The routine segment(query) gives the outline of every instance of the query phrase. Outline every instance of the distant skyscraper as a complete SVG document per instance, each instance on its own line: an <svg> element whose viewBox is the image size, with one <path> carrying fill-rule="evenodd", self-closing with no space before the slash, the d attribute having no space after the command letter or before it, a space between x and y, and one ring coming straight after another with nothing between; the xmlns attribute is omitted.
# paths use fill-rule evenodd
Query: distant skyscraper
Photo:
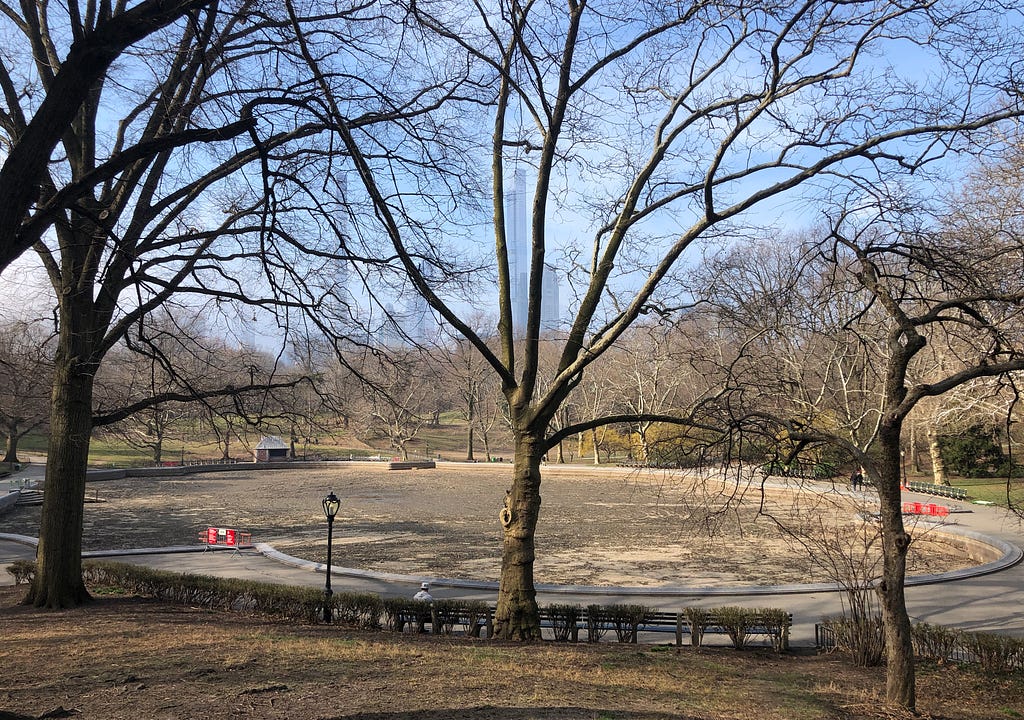
<svg viewBox="0 0 1024 720"><path fill-rule="evenodd" d="M543 282L540 325L542 331L553 331L559 328L561 320L559 302L559 286L557 273L550 266L546 266L543 275Z"/></svg>
<svg viewBox="0 0 1024 720"><path fill-rule="evenodd" d="M432 343L436 340L437 330L437 324L430 307L425 298L414 290L410 289L405 305L403 329L409 340L414 344L423 345ZM419 270L429 281L429 268L425 263L420 263Z"/></svg>
<svg viewBox="0 0 1024 720"><path fill-rule="evenodd" d="M530 222L531 200L523 170L516 168L511 189L506 202L506 239L509 265L510 299L514 332L519 336L523 335L527 323L530 263L531 231ZM540 315L541 331L554 330L560 322L558 275L552 267L545 267L543 274Z"/></svg>
<svg viewBox="0 0 1024 720"><path fill-rule="evenodd" d="M517 169L514 175L511 193L508 198L506 213L506 240L508 248L510 284L510 298L512 310L513 327L517 335L521 335L526 326L528 309L529 257L530 236L529 229L529 196L527 190L525 177L521 169Z"/></svg>

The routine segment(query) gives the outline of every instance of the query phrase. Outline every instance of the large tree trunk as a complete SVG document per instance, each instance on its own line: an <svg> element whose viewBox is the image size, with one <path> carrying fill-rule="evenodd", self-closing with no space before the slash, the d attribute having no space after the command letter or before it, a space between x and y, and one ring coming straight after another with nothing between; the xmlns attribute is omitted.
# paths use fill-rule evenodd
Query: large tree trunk
<svg viewBox="0 0 1024 720"><path fill-rule="evenodd" d="M882 530L883 574L878 590L881 603L887 662L886 681L886 696L889 702L913 711L916 703L914 660L910 620L906 609L904 584L906 569L906 555L912 539L903 525L900 474L900 426L884 426L880 432L881 456L878 465L878 476L873 478L879 495Z"/></svg>
<svg viewBox="0 0 1024 720"><path fill-rule="evenodd" d="M87 334L77 330L79 323L69 322L66 313L62 319L60 340L55 360L54 387L51 400L51 431L47 461L37 558L37 570L25 603L53 609L77 606L91 599L82 580L82 562L81 558L86 474L92 425L92 395L96 366L83 364L79 358L88 357L87 343L81 337Z"/></svg>
<svg viewBox="0 0 1024 720"><path fill-rule="evenodd" d="M516 433L513 481L501 513L501 519L504 535L501 577L495 617L495 633L498 638L517 640L533 640L541 638L541 633L533 575L535 552L534 536L541 503L540 487L541 481L540 465L544 452L541 433Z"/></svg>

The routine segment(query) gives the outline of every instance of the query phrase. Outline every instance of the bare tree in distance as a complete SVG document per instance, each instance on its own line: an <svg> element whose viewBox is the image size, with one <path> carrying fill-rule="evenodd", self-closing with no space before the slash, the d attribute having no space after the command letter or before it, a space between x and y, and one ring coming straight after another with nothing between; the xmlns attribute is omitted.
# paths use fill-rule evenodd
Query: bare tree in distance
<svg viewBox="0 0 1024 720"><path fill-rule="evenodd" d="M417 350L409 348L403 351L393 349L389 356L363 368L366 419L365 424L369 431L388 440L390 448L404 460L410 459L410 444L418 440L419 432L430 422L433 403L432 382L424 366L427 358Z"/></svg>
<svg viewBox="0 0 1024 720"><path fill-rule="evenodd" d="M454 151L478 153L477 166L489 168L496 276L499 349L495 352L466 321L436 274L428 278L420 266L451 267L458 261L435 243L439 234L418 231L436 208L460 201L449 185L430 183L431 165L421 165L415 195L393 181L393 158L381 160L376 142L350 125L340 104L330 108L339 139L352 159L353 173L373 204L376 227L388 234L389 248L367 248L366 255L393 260L443 320L474 344L500 378L509 405L515 443L515 466L503 524L504 546L496 625L500 637L530 639L540 635L533 580L534 536L540 510L541 457L565 435L609 423L662 418L624 413L548 434L551 419L590 366L638 319L693 301L676 283L679 259L700 240L734 231L747 213L809 182L874 184L926 166L965 145L974 130L1017 117L1020 110L1002 90L1015 49L997 10L925 3L897 6L872 3L706 4L680 6L640 3L614 17L583 1L564 6L503 4L488 12L439 2L415 2L407 10L426 38L424 58L469 63L484 92L464 99L475 108L486 106L491 125L457 141ZM561 254L574 263L569 280L577 295L553 378L538 392L542 284L545 264ZM527 286L529 303L520 345L511 301L510 244L517 242L506 215L506 183L516 168L530 171ZM926 79L885 57L896 36L934 70ZM303 54L317 74L326 103L337 94L329 66L307 46ZM593 233L585 243L574 229L555 234L549 225L556 213L575 214ZM982 29L989 50L976 56L966 43ZM914 706L911 686L890 691L893 702ZM417 158L450 152L424 140L427 147Z"/></svg>
<svg viewBox="0 0 1024 720"><path fill-rule="evenodd" d="M154 464L162 463L164 443L172 438L174 426L191 414L189 406L205 406L214 434L223 440L224 460L230 456L230 436L236 428L278 430L282 426L289 426L304 409L295 409L289 401L293 393L309 390L315 395L315 376L283 361L281 357L247 348L234 348L207 333L211 330L194 317L175 318L166 306L135 327L133 333L106 355L97 377L94 399L93 427L118 437L132 447L149 450Z"/></svg>
<svg viewBox="0 0 1024 720"><path fill-rule="evenodd" d="M6 437L4 463L15 463L19 461L18 454L19 441L28 434L45 426L49 416L49 396L52 385L53 355L55 340L51 327L47 329L42 322L20 320L7 323L0 327L0 428Z"/></svg>

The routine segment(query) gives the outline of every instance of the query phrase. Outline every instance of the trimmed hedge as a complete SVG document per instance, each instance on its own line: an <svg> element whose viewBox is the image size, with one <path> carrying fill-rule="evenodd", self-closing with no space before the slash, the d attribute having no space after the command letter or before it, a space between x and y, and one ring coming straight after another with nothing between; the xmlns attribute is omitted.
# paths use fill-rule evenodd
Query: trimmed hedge
<svg viewBox="0 0 1024 720"><path fill-rule="evenodd" d="M112 561L88 561L83 564L83 579L88 587L112 587L129 593L154 597L165 601L205 608L251 613L309 623L323 622L325 615L325 597L321 589L165 571ZM330 597L330 619L348 626L401 632L409 627L423 632L428 622L435 634L453 634L459 626L470 636L479 637L483 628L492 633L492 608L484 601L448 599L426 602L403 598L382 598L372 593L338 592ZM624 604L588 605L553 604L545 607L542 614L550 623L557 641L576 640L577 628L586 627L589 642L598 642L613 629L619 642L632 644L656 611L645 606ZM744 646L748 635L755 632L769 635L776 650L781 650L789 622L788 612L774 609L751 610L728 608L685 608L682 613L690 627L691 643L698 647L707 628L713 625L728 633L737 649ZM35 572L35 562L18 560L7 567L18 582L31 582Z"/></svg>
<svg viewBox="0 0 1024 720"><path fill-rule="evenodd" d="M912 628L912 638L915 656L940 663L953 662L964 665L975 665L987 673L1009 673L1024 670L1024 639L990 633L968 631L925 623L917 623ZM834 633L834 648L850 652L850 620L841 617L826 619L822 624ZM879 622L876 632L879 657L884 653L884 641Z"/></svg>

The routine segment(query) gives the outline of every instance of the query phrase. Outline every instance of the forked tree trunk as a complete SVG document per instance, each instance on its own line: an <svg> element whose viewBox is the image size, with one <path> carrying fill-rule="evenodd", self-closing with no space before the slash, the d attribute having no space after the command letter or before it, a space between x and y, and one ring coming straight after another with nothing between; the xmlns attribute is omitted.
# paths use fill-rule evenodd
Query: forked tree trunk
<svg viewBox="0 0 1024 720"><path fill-rule="evenodd" d="M913 711L916 704L915 678L911 626L905 603L905 590L906 558L912 538L903 525L901 498L899 440L901 427L883 426L880 433L881 449L878 477L873 478L879 495L882 530L883 570L882 579L878 586L886 648L887 672L886 698L889 702Z"/></svg>
<svg viewBox="0 0 1024 720"><path fill-rule="evenodd" d="M534 535L540 508L541 459L544 453L542 437L518 432L515 438L515 453L512 484L501 512L501 521L504 534L501 577L495 617L495 633L498 638L513 640L540 640L541 633L533 575L535 552Z"/></svg>
<svg viewBox="0 0 1024 720"><path fill-rule="evenodd" d="M37 569L25 604L54 609L77 606L91 599L82 580L82 562L81 558L86 474L92 425L92 392L96 366L80 364L78 358L86 356L86 349L73 336L82 335L63 325L55 363L54 389L51 400L51 431L47 461L37 558Z"/></svg>

